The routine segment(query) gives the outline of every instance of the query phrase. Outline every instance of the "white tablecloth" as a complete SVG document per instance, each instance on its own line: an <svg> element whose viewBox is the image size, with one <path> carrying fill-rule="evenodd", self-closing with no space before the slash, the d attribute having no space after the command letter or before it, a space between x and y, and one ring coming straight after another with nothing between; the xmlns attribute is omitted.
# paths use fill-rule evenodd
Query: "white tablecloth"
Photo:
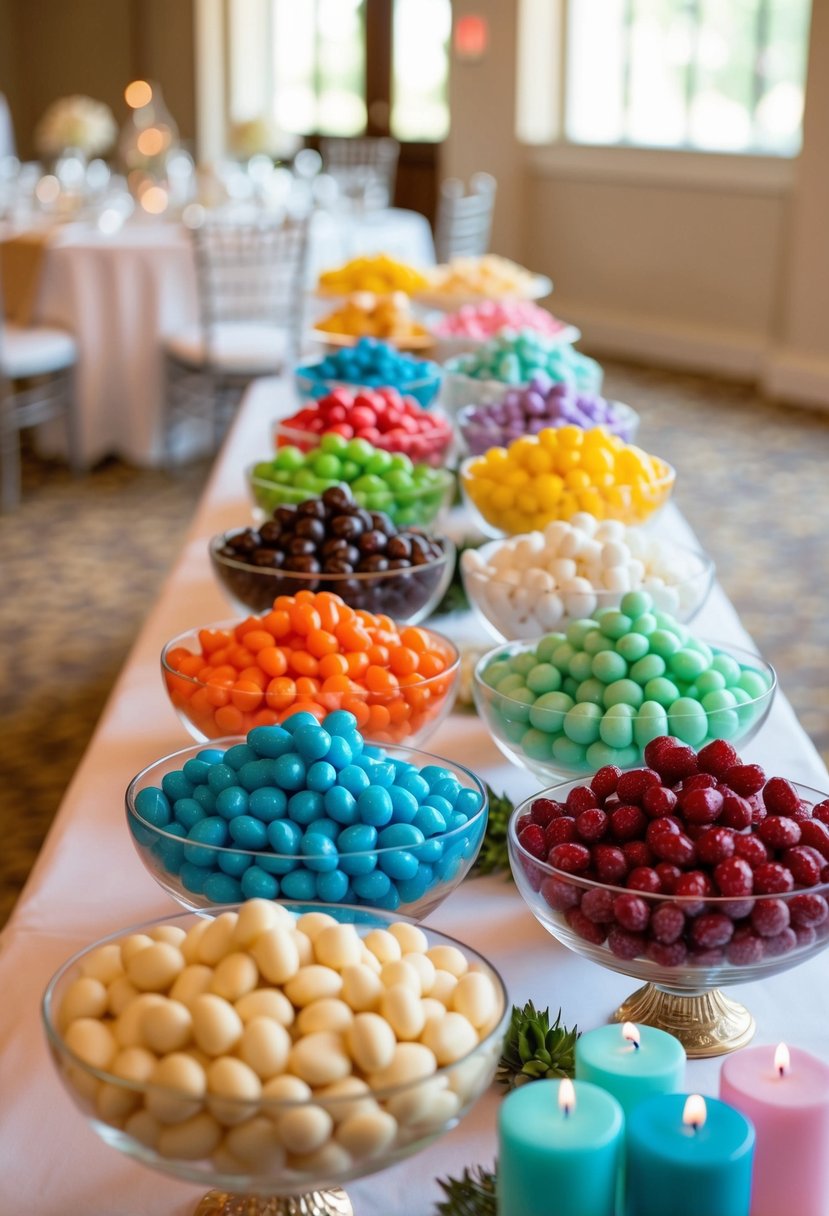
<svg viewBox="0 0 829 1216"><path fill-rule="evenodd" d="M183 227L162 220L130 223L110 237L91 225L70 224L58 231L46 251L34 320L61 325L75 334L80 352L75 381L78 409L79 446L82 463L88 467L106 455L116 455L138 465L158 464L162 451L160 427L163 386L162 338L197 323L198 310L195 269L190 245ZM309 288L321 271L358 255L384 251L420 266L434 263L434 248L428 220L416 212L393 209L350 216L316 212L310 229ZM62 435L59 427L49 426L42 431L42 446L46 452L62 452Z"/></svg>
<svg viewBox="0 0 829 1216"><path fill-rule="evenodd" d="M227 617L228 609L209 569L205 542L216 531L243 524L250 515L241 471L268 434L269 420L284 413L288 400L286 385L264 380L251 390L194 520L187 543L135 645L65 799L30 880L0 943L0 1212L5 1216L183 1216L195 1206L198 1189L157 1175L102 1145L65 1093L48 1058L37 1009L41 994L53 971L73 950L109 932L177 909L142 869L124 823L123 793L129 779L147 763L190 742L167 702L159 677L158 653L169 636L193 625ZM636 984L568 952L540 928L511 884L494 878L467 880L430 918L433 924L481 951L502 971L513 1002L563 1008L565 1020L586 1029L601 1023ZM474 1163L492 1163L498 1095L493 1091L482 1099L458 1129L420 1155L349 1187L359 1216L430 1216L439 1193L432 1179ZM739 991L758 1021L757 1042L774 1043L783 1038L829 1059L829 974L823 955L794 970ZM829 776L781 693L760 735L743 750L747 759L820 789L829 789ZM471 766L496 788L517 799L539 788L533 777L505 763L478 718L454 713L431 744L444 755ZM694 624L700 635L746 645L750 642L719 586ZM688 1086L705 1093L716 1093L719 1062L701 1061L688 1065ZM691 532L673 508L664 514L660 528L687 542Z"/></svg>

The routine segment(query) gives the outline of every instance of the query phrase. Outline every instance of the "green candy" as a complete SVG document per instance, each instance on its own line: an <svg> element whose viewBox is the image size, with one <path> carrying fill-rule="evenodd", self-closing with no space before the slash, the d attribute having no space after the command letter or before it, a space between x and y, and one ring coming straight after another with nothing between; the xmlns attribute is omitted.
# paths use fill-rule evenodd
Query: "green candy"
<svg viewBox="0 0 829 1216"><path fill-rule="evenodd" d="M574 648L570 643L566 641L558 646L552 655L550 661L562 672L568 672L570 662L576 652Z"/></svg>
<svg viewBox="0 0 829 1216"><path fill-rule="evenodd" d="M566 641L566 637L564 633L554 632L544 636L539 643L536 649L536 655L539 662L549 662L556 649Z"/></svg>
<svg viewBox="0 0 829 1216"><path fill-rule="evenodd" d="M631 679L642 685L663 675L666 670L666 664L664 659L654 654L645 656L631 666L629 673Z"/></svg>
<svg viewBox="0 0 829 1216"><path fill-rule="evenodd" d="M709 714L719 710L729 710L735 708L737 704L736 699L730 691L726 688L704 694L700 699L702 706Z"/></svg>
<svg viewBox="0 0 829 1216"><path fill-rule="evenodd" d="M634 619L632 625L632 631L645 636L650 637L658 628L656 619L654 615L650 613L645 613Z"/></svg>
<svg viewBox="0 0 829 1216"><path fill-rule="evenodd" d="M668 718L665 708L657 702L652 700L647 700L640 706L635 718L633 727L634 739L637 746L642 750L653 739L668 734Z"/></svg>
<svg viewBox="0 0 829 1216"><path fill-rule="evenodd" d="M562 683L562 691L575 700L575 695L580 684L572 676L567 676Z"/></svg>
<svg viewBox="0 0 829 1216"><path fill-rule="evenodd" d="M341 473L343 480L349 483L353 482L360 474L360 466L350 459L341 459Z"/></svg>
<svg viewBox="0 0 829 1216"><path fill-rule="evenodd" d="M587 748L577 743L565 736L561 736L553 742L552 749L553 757L561 763L574 768L585 768Z"/></svg>
<svg viewBox="0 0 829 1216"><path fill-rule="evenodd" d="M686 697L680 697L671 705L668 720L669 733L674 735L684 742L697 747L708 734L708 720L704 709L699 702Z"/></svg>
<svg viewBox="0 0 829 1216"><path fill-rule="evenodd" d="M747 692L752 699L761 697L767 692L770 685L762 674L755 669L745 668L742 672L737 687L741 688Z"/></svg>
<svg viewBox="0 0 829 1216"><path fill-rule="evenodd" d="M501 705L501 712L513 721L528 722L530 709L536 699L535 695L527 687L516 689L509 694L509 704L505 707Z"/></svg>
<svg viewBox="0 0 829 1216"><path fill-rule="evenodd" d="M381 476L391 469L391 454L381 449L374 452L367 461L365 467L367 473Z"/></svg>
<svg viewBox="0 0 829 1216"><path fill-rule="evenodd" d="M706 669L707 665L704 656L698 651L693 650L689 647L683 647L670 656L668 663L668 667L672 675L685 682L695 681Z"/></svg>
<svg viewBox="0 0 829 1216"><path fill-rule="evenodd" d="M579 683L589 678L592 671L592 658L583 651L578 651L571 660L568 667L569 675Z"/></svg>
<svg viewBox="0 0 829 1216"><path fill-rule="evenodd" d="M627 662L634 663L646 657L649 651L649 642L647 637L642 634L631 631L616 642L615 649Z"/></svg>
<svg viewBox="0 0 829 1216"><path fill-rule="evenodd" d="M709 713L708 718L708 728L712 736L728 739L732 738L740 731L741 723L739 713L733 709L722 709Z"/></svg>
<svg viewBox="0 0 829 1216"><path fill-rule="evenodd" d="M364 467L366 463L375 451L374 447L366 440L359 438L355 438L347 441L346 453L348 457L362 467Z"/></svg>
<svg viewBox="0 0 829 1216"><path fill-rule="evenodd" d="M482 672L482 679L484 683L491 687L497 687L499 681L512 674L508 663L503 660L496 660L488 665Z"/></svg>
<svg viewBox="0 0 829 1216"><path fill-rule="evenodd" d="M292 471L302 469L305 463L305 454L298 448L292 445L286 445L278 450L274 460L274 467L279 470Z"/></svg>
<svg viewBox="0 0 829 1216"><path fill-rule="evenodd" d="M342 435L334 431L323 433L320 440L320 448L323 453L339 456L344 455L347 448L348 440Z"/></svg>
<svg viewBox="0 0 829 1216"><path fill-rule="evenodd" d="M600 707L589 702L577 703L564 717L563 727L565 735L572 741L578 744L587 745L599 738L600 727L603 717Z"/></svg>
<svg viewBox="0 0 829 1216"><path fill-rule="evenodd" d="M563 692L552 692L541 695L529 709L529 720L531 725L537 729L552 734L559 734L563 729L564 716L572 708L574 703L572 698Z"/></svg>
<svg viewBox="0 0 829 1216"><path fill-rule="evenodd" d="M584 618L569 622L566 632L566 641L577 650L582 650L587 634L599 628L597 621L590 618Z"/></svg>
<svg viewBox="0 0 829 1216"><path fill-rule="evenodd" d="M696 681L699 692L703 695L707 693L721 690L725 688L726 684L724 676L718 671L710 669L701 674Z"/></svg>
<svg viewBox="0 0 829 1216"><path fill-rule="evenodd" d="M552 737L547 733L532 727L523 733L520 742L521 749L529 758L543 763L549 762L552 757Z"/></svg>
<svg viewBox="0 0 829 1216"><path fill-rule="evenodd" d="M525 677L536 667L536 660L534 655L530 652L524 652L516 655L509 660L509 664L511 671L519 674Z"/></svg>
<svg viewBox="0 0 829 1216"><path fill-rule="evenodd" d="M600 632L606 637L616 641L630 632L632 624L631 618L624 613L614 610L607 610L598 615Z"/></svg>
<svg viewBox="0 0 829 1216"><path fill-rule="evenodd" d="M538 695L559 690L561 686L561 675L558 669L550 663L538 663L526 674L526 683L528 688Z"/></svg>
<svg viewBox="0 0 829 1216"><path fill-rule="evenodd" d="M642 615L651 611L653 604L652 598L646 591L629 591L622 597L620 608L623 613L635 620Z"/></svg>
<svg viewBox="0 0 829 1216"><path fill-rule="evenodd" d="M341 466L341 462L336 455L328 454L321 451L316 453L310 463L315 475L321 478L325 478L335 480L339 479L342 471Z"/></svg>
<svg viewBox="0 0 829 1216"><path fill-rule="evenodd" d="M654 701L667 708L681 696L679 690L673 682L663 677L658 677L647 682L644 687L644 696L646 700Z"/></svg>
<svg viewBox="0 0 829 1216"><path fill-rule="evenodd" d="M714 654L710 647L704 642L690 635L685 645L688 649L695 650L704 656L706 663L706 669L710 666L713 661Z"/></svg>
<svg viewBox="0 0 829 1216"><path fill-rule="evenodd" d="M521 720L506 718L502 715L498 715L501 723L501 732L509 743L519 745L527 729L525 721Z"/></svg>
<svg viewBox="0 0 829 1216"><path fill-rule="evenodd" d="M675 633L663 628L657 628L650 636L649 640L651 653L658 655L664 659L668 659L681 648L681 644Z"/></svg>
<svg viewBox="0 0 829 1216"><path fill-rule="evenodd" d="M589 655L596 655L602 652L611 651L615 653L615 649L613 641L602 634L598 628L590 631L585 637L583 644L583 648Z"/></svg>
<svg viewBox="0 0 829 1216"><path fill-rule="evenodd" d="M369 473L364 472L353 482L353 489L360 494L366 494L386 491L387 485L382 477Z"/></svg>
<svg viewBox="0 0 829 1216"><path fill-rule="evenodd" d="M630 706L635 709L641 705L644 699L642 688L634 681L624 677L606 686L604 696L604 705L608 708L621 704Z"/></svg>
<svg viewBox="0 0 829 1216"><path fill-rule="evenodd" d="M512 697L520 689L526 689L525 680L520 674L511 670L507 676L501 678L495 686L499 694Z"/></svg>
<svg viewBox="0 0 829 1216"><path fill-rule="evenodd" d="M392 472L404 471L411 474L414 467L413 463L410 457L403 453L392 453L389 467Z"/></svg>
<svg viewBox="0 0 829 1216"><path fill-rule="evenodd" d="M584 681L578 686L575 699L578 703L587 702L591 702L598 705L603 705L604 691L606 686L599 680L591 678Z"/></svg>
<svg viewBox="0 0 829 1216"><path fill-rule="evenodd" d="M401 470L392 470L386 476L386 483L396 494L400 495L411 494L415 488L415 484L411 474L412 473Z"/></svg>
<svg viewBox="0 0 829 1216"><path fill-rule="evenodd" d="M628 666L624 659L613 650L601 652L595 655L592 664L592 676L607 685L626 677L628 673Z"/></svg>
<svg viewBox="0 0 829 1216"><path fill-rule="evenodd" d="M599 733L602 741L609 746L615 748L624 748L632 745L634 738L634 729L635 711L632 706L624 703L617 703L612 705L602 717L599 728Z"/></svg>
<svg viewBox="0 0 829 1216"><path fill-rule="evenodd" d="M622 768L630 768L638 765L641 759L639 750L633 746L616 749L602 742L595 742L587 750L586 760L591 768L599 768L608 765L616 765Z"/></svg>
<svg viewBox="0 0 829 1216"><path fill-rule="evenodd" d="M723 653L719 653L714 656L711 665L712 669L723 676L727 687L737 684L740 678L741 670L739 663L730 656Z"/></svg>

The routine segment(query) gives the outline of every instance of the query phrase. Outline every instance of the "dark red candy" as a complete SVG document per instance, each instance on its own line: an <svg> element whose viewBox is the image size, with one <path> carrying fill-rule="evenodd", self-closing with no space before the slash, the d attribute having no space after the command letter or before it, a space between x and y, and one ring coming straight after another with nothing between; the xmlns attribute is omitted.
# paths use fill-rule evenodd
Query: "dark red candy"
<svg viewBox="0 0 829 1216"><path fill-rule="evenodd" d="M564 816L550 821L545 830L545 839L548 850L559 844L567 843L576 840L576 828L575 819L569 816Z"/></svg>
<svg viewBox="0 0 829 1216"><path fill-rule="evenodd" d="M611 923L614 919L614 898L612 892L606 888L596 886L585 891L580 904L581 910L593 923Z"/></svg>
<svg viewBox="0 0 829 1216"><path fill-rule="evenodd" d="M653 913L650 920L650 933L655 940L663 944L670 945L681 937L685 928L685 916L682 910L676 903L663 903Z"/></svg>
<svg viewBox="0 0 829 1216"><path fill-rule="evenodd" d="M598 805L596 796L593 791L589 786L579 786L572 789L568 794L565 802L567 813L575 817L582 812Z"/></svg>
<svg viewBox="0 0 829 1216"><path fill-rule="evenodd" d="M684 796L694 790L699 789L715 789L719 787L719 782L710 772L700 772L692 775L683 781L679 793L680 805Z"/></svg>
<svg viewBox="0 0 829 1216"><path fill-rule="evenodd" d="M724 801L723 795L717 790L713 788L696 788L686 792L684 789L679 796L679 805L685 818L691 823L708 824L715 822L722 812Z"/></svg>
<svg viewBox="0 0 829 1216"><path fill-rule="evenodd" d="M736 897L745 896L751 894L754 887L754 876L750 866L745 859L738 857L733 857L716 865L714 872L714 879L721 894L725 896Z"/></svg>
<svg viewBox="0 0 829 1216"><path fill-rule="evenodd" d="M734 792L744 797L760 791L764 786L766 779L764 770L757 764L738 764L729 769L724 775L724 781Z"/></svg>
<svg viewBox="0 0 829 1216"><path fill-rule="evenodd" d="M561 843L551 849L548 858L549 864L555 868L568 873L578 873L587 869L590 864L590 851L583 845L576 843Z"/></svg>
<svg viewBox="0 0 829 1216"><path fill-rule="evenodd" d="M753 808L746 798L732 791L728 791L723 796L723 804L719 822L724 826L731 828L737 831L741 831L750 826L753 818Z"/></svg>
<svg viewBox="0 0 829 1216"><path fill-rule="evenodd" d="M693 841L684 833L673 833L665 831L657 836L651 846L657 857L681 868L686 868L694 864L696 860L696 847Z"/></svg>
<svg viewBox="0 0 829 1216"><path fill-rule="evenodd" d="M647 939L643 933L633 933L616 924L612 924L608 929L607 944L612 953L618 957L630 961L644 954L647 946Z"/></svg>
<svg viewBox="0 0 829 1216"><path fill-rule="evenodd" d="M553 876L544 878L540 886L540 893L550 907L557 911L564 912L578 905L582 895L582 889L574 884Z"/></svg>
<svg viewBox="0 0 829 1216"><path fill-rule="evenodd" d="M763 802L770 815L791 815L799 807L799 798L792 784L784 778L773 777L766 782L762 792Z"/></svg>
<svg viewBox="0 0 829 1216"><path fill-rule="evenodd" d="M641 806L644 795L648 789L661 786L661 780L659 774L650 768L636 768L623 773L620 777L615 791L622 802Z"/></svg>
<svg viewBox="0 0 829 1216"><path fill-rule="evenodd" d="M816 849L825 859L829 859L829 826L816 817L800 823L800 843Z"/></svg>
<svg viewBox="0 0 829 1216"><path fill-rule="evenodd" d="M569 926L578 936L594 945L600 945L604 942L607 935L607 930L605 926L594 923L577 907L572 907L564 912L565 920Z"/></svg>
<svg viewBox="0 0 829 1216"><path fill-rule="evenodd" d="M606 765L599 769L591 779L590 785L597 799L602 801L616 791L618 781L623 771L617 766L613 765Z"/></svg>
<svg viewBox="0 0 829 1216"><path fill-rule="evenodd" d="M825 922L829 916L829 905L822 895L805 893L793 896L789 903L789 908L792 925L815 928Z"/></svg>
<svg viewBox="0 0 829 1216"><path fill-rule="evenodd" d="M607 833L609 820L607 814L599 808L591 808L580 813L575 820L576 835L582 840L588 842L600 841Z"/></svg>
<svg viewBox="0 0 829 1216"><path fill-rule="evenodd" d="M676 941L670 945L651 940L648 944L646 951L646 958L660 966L667 967L676 967L685 963L687 959L687 948L681 940Z"/></svg>
<svg viewBox="0 0 829 1216"><path fill-rule="evenodd" d="M824 860L821 854L815 849L805 845L799 845L784 851L780 861L790 870L797 885L805 887L815 886L819 883Z"/></svg>
<svg viewBox="0 0 829 1216"><path fill-rule="evenodd" d="M794 878L790 870L778 862L768 861L755 868L754 873L754 889L756 894L784 894L794 889Z"/></svg>
<svg viewBox="0 0 829 1216"><path fill-rule="evenodd" d="M659 876L654 868L647 866L635 867L628 875L626 885L630 889L637 890L647 893L660 893L662 888Z"/></svg>
<svg viewBox="0 0 829 1216"><path fill-rule="evenodd" d="M709 894L708 885L703 874L695 871L683 875L677 884L673 893L677 899L681 900L681 906L684 913L689 916L699 915L704 910L704 899L699 898Z"/></svg>
<svg viewBox="0 0 829 1216"><path fill-rule="evenodd" d="M560 803L552 799L544 798L537 798L532 803L530 814L533 823L545 827L554 819L560 817L565 814L565 810Z"/></svg>
<svg viewBox="0 0 829 1216"><path fill-rule="evenodd" d="M766 937L764 941L766 957L778 957L787 953L796 948L798 941L796 933L791 927L787 927L774 937Z"/></svg>
<svg viewBox="0 0 829 1216"><path fill-rule="evenodd" d="M754 868L766 862L769 857L768 850L757 835L744 835L737 833L734 836L734 850L736 855L744 858Z"/></svg>
<svg viewBox="0 0 829 1216"><path fill-rule="evenodd" d="M644 833L647 821L645 815L638 806L623 804L611 812L610 819L610 827L613 837L619 841L631 840L641 838Z"/></svg>
<svg viewBox="0 0 829 1216"><path fill-rule="evenodd" d="M812 808L812 815L814 819L823 823L829 826L829 799L825 799Z"/></svg>
<svg viewBox="0 0 829 1216"><path fill-rule="evenodd" d="M761 936L767 938L776 937L790 926L790 914L787 902L781 899L771 898L756 900L751 913L751 923L756 932Z"/></svg>
<svg viewBox="0 0 829 1216"><path fill-rule="evenodd" d="M642 808L649 817L656 818L670 815L674 810L677 804L677 794L665 785L649 786L645 791L642 800Z"/></svg>
<svg viewBox="0 0 829 1216"><path fill-rule="evenodd" d="M652 850L646 842L641 840L632 840L624 843L621 847L627 863L628 870L643 866L651 866L655 859Z"/></svg>
<svg viewBox="0 0 829 1216"><path fill-rule="evenodd" d="M733 746L725 740L717 739L708 744L699 751L698 756L699 768L704 772L712 774L718 778L723 778L729 769L740 763L739 757Z"/></svg>
<svg viewBox="0 0 829 1216"><path fill-rule="evenodd" d="M647 927L650 916L650 909L647 901L635 895L625 893L617 896L613 903L613 909L617 922L625 929L631 932L642 932Z"/></svg>
<svg viewBox="0 0 829 1216"><path fill-rule="evenodd" d="M655 869L659 876L663 892L667 894L672 894L676 889L676 887L682 876L682 872L677 866L665 861L656 864Z"/></svg>
<svg viewBox="0 0 829 1216"><path fill-rule="evenodd" d="M734 933L734 922L727 916L720 913L709 913L698 916L691 924L690 935L692 944L697 948L706 949L716 948L724 946L730 941Z"/></svg>
<svg viewBox="0 0 829 1216"><path fill-rule="evenodd" d="M644 758L648 767L653 768L660 776L665 784L673 785L698 771L697 755L692 749L671 736L660 736L647 744L644 753Z"/></svg>
<svg viewBox="0 0 829 1216"><path fill-rule="evenodd" d="M735 834L726 827L714 826L703 830L696 839L696 849L699 860L705 864L713 866L732 857L736 852Z"/></svg>
<svg viewBox="0 0 829 1216"><path fill-rule="evenodd" d="M801 827L794 819L781 815L771 814L757 827L757 834L766 845L773 849L788 849L798 844L801 838Z"/></svg>
<svg viewBox="0 0 829 1216"><path fill-rule="evenodd" d="M593 861L599 881L612 885L620 885L628 873L629 867L625 854L618 846L599 844L593 848Z"/></svg>
<svg viewBox="0 0 829 1216"><path fill-rule="evenodd" d="M733 937L726 947L726 959L734 965L741 966L752 965L761 962L765 954L764 940L756 935L750 926L741 926L735 932Z"/></svg>
<svg viewBox="0 0 829 1216"><path fill-rule="evenodd" d="M545 859L548 851L545 842L545 834L543 829L536 824L530 824L522 830L518 837L519 842L524 849L537 859Z"/></svg>

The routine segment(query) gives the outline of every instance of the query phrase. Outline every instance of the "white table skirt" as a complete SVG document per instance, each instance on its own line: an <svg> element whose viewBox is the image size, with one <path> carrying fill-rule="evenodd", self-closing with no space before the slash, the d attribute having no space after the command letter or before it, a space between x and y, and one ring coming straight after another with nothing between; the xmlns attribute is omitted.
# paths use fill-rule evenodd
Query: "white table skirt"
<svg viewBox="0 0 829 1216"><path fill-rule="evenodd" d="M59 232L46 251L34 320L66 327L75 335L80 353L75 378L81 462L88 467L109 454L139 465L157 465L162 454L161 417L164 390L161 339L195 324L199 318L195 268L188 236L179 225L162 221L129 224L111 237L90 226L71 224ZM309 288L316 280L320 271L359 255L383 252L420 266L434 263L434 248L428 220L416 212L392 209L347 217L317 212L310 227ZM41 429L41 448L49 454L63 454L62 429L48 424Z"/></svg>
<svg viewBox="0 0 829 1216"><path fill-rule="evenodd" d="M209 569L205 543L214 532L245 523L250 514L241 470L267 439L269 422L290 407L286 384L270 380L254 385L215 469L182 552L131 653L0 945L0 1213L24 1212L31 1216L183 1216L194 1208L199 1189L161 1176L104 1146L70 1102L49 1060L37 1008L51 974L71 952L110 931L177 910L141 866L125 826L123 796L128 780L147 763L190 742L166 700L157 659L163 642L182 629L228 616L228 609ZM602 1022L636 984L565 950L539 927L513 886L499 878L468 880L429 918L434 925L483 952L502 972L514 1003L563 1008L565 1020L586 1030ZM454 1132L408 1162L348 1186L359 1216L431 1216L439 1193L432 1179L474 1163L493 1162L497 1092L491 1091ZM824 955L800 967L737 992L758 1019L757 1042L774 1043L784 1038L829 1060L829 976ZM742 754L773 772L828 790L829 776L782 693L778 695L767 723ZM539 788L534 778L506 763L476 716L453 714L431 745L451 759L470 765L497 789L517 800ZM722 590L717 585L694 627L703 636L743 645L751 644ZM689 1088L716 1094L719 1061L697 1061L688 1066ZM673 507L660 519L659 530L687 542L693 536ZM468 617L443 627L453 634L470 629Z"/></svg>

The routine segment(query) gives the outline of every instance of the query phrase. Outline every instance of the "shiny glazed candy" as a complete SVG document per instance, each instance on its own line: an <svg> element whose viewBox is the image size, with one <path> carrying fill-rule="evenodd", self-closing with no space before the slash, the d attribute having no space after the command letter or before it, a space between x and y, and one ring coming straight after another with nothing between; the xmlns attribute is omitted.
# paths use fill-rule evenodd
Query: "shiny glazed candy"
<svg viewBox="0 0 829 1216"><path fill-rule="evenodd" d="M138 845L151 849L167 874L177 877L185 891L215 903L231 903L243 898L314 900L330 903L363 904L392 910L419 902L433 887L450 883L477 852L485 824L484 799L480 785L463 785L455 774L437 763L419 767L365 743L352 714L337 710L318 723L309 713L293 713L281 726L255 727L245 742L224 751L209 748L162 778L160 786L145 786L134 795L135 812L128 819Z"/></svg>

